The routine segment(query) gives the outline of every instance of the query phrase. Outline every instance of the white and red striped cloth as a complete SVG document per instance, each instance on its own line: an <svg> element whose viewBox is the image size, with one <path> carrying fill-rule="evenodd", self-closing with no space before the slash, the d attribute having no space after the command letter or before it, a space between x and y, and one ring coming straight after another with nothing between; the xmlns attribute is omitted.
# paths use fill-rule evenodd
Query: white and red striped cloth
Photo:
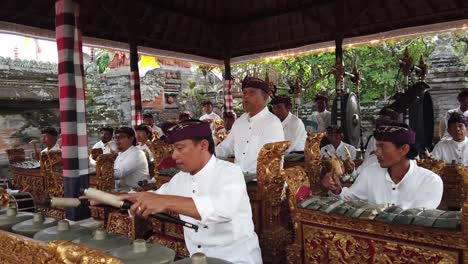
<svg viewBox="0 0 468 264"><path fill-rule="evenodd" d="M233 112L233 98L232 93L231 80L227 79L225 79L223 85L224 83L224 99L225 111L228 112Z"/></svg>
<svg viewBox="0 0 468 264"><path fill-rule="evenodd" d="M131 116L132 126L134 127L142 123L142 105L140 87L140 81L138 65L138 59L137 46L130 45L130 66L131 74L130 72L131 90Z"/></svg>
<svg viewBox="0 0 468 264"><path fill-rule="evenodd" d="M60 121L62 145L62 151L63 173L64 177L70 177L74 178L86 175L88 174L88 145L86 121L85 106L85 87L83 61L81 31L79 27L79 6L74 0L56 0L55 4L56 18L56 37L59 63L58 64L58 71L60 103Z"/></svg>

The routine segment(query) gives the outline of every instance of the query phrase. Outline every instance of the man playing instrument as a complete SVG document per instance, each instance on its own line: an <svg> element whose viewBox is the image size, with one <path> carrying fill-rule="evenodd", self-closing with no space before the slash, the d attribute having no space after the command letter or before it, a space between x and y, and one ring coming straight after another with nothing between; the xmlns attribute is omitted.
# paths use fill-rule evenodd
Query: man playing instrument
<svg viewBox="0 0 468 264"><path fill-rule="evenodd" d="M278 96L273 98L270 104L272 108L272 112L281 120L285 136L285 140L289 141L291 144L289 148L285 153L296 152L303 152L305 144L307 137L307 133L304 124L301 119L291 113L292 106L290 97L284 96Z"/></svg>
<svg viewBox="0 0 468 264"><path fill-rule="evenodd" d="M135 147L136 143L136 138L134 130L129 127L123 127L116 129L115 134L116 142L119 153L114 163L114 175L116 182L116 189L120 191L129 191L133 188L139 187L138 182L150 179L149 178L149 171L147 158L143 151Z"/></svg>
<svg viewBox="0 0 468 264"><path fill-rule="evenodd" d="M235 157L235 164L239 165L246 176L247 181L255 178L256 172L258 155L261 149L265 144L284 140L284 134L281 122L275 115L271 113L266 105L270 95L271 91L269 84L260 79L251 77L246 77L242 83L242 97L245 113L235 121L230 132L224 141L216 147L216 155L220 158L224 158Z"/></svg>
<svg viewBox="0 0 468 264"><path fill-rule="evenodd" d="M102 154L106 154L117 151L117 147L114 141L112 141L113 133L113 128L109 127L102 127L100 130L100 141L93 145L92 149L102 149ZM95 170L97 157L92 154L90 154L89 159L90 170Z"/></svg>
<svg viewBox="0 0 468 264"><path fill-rule="evenodd" d="M184 227L184 236L186 245L190 255L201 252L210 257L220 258L235 263L262 263L261 254L258 238L255 232L252 217L252 211L242 171L237 165L218 159L214 156L214 142L209 124L198 120L186 120L167 130L167 142L174 145L174 150L172 157L181 171L168 182L155 191L122 195L121 199L129 200L134 203L131 209L131 213L147 217L151 214L170 211L179 214L182 220L192 223L196 223L200 227L198 231Z"/></svg>
<svg viewBox="0 0 468 264"><path fill-rule="evenodd" d="M431 171L418 166L414 159L417 155L417 151L413 145L415 142L415 133L405 124L396 123L379 126L375 131L374 135L377 141L377 147L375 151L379 164L371 165L365 168L352 186L348 188L341 186L340 179L332 172L327 173L322 180L322 185L329 190L329 194L347 200L364 200L373 204L388 204L400 206L404 209L421 207L429 209L434 209L438 207L442 197L443 189L443 184L441 178Z"/></svg>
<svg viewBox="0 0 468 264"><path fill-rule="evenodd" d="M444 140L439 141L434 148L432 153L432 157L437 160L442 160L449 164L453 162L461 164L468 167L468 143L467 132L468 118L454 111L450 116L448 120L448 132L451 138Z"/></svg>
<svg viewBox="0 0 468 264"><path fill-rule="evenodd" d="M58 137L59 133L58 132L55 128L51 127L46 127L41 130L42 138L42 143L47 147L40 152L42 153L46 153L50 151L57 151L61 150L58 141Z"/></svg>

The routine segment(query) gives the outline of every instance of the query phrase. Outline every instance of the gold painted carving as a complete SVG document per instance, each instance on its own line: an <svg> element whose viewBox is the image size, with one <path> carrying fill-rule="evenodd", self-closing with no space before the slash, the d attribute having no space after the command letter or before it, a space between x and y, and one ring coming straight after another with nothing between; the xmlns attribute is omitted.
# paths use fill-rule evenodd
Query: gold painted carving
<svg viewBox="0 0 468 264"><path fill-rule="evenodd" d="M257 187L256 192L249 192L250 199L252 204L257 200L260 204L260 214L259 221L256 225L260 224L262 228L257 228L259 232L260 245L262 249L264 261L270 263L283 263L286 259L286 247L291 241L292 237L291 230L288 229L288 223L283 220L289 218L287 204L281 197L285 182L281 174L283 169L283 155L291 143L286 142L280 142L265 144L259 153L257 161Z"/></svg>
<svg viewBox="0 0 468 264"><path fill-rule="evenodd" d="M19 264L30 263L45 264L49 263L64 264L76 263L87 264L122 264L122 261L108 254L94 250L85 246L65 241L54 241L47 243L33 240L28 238L3 231L0 231L0 248L2 249L0 252L0 263L5 264Z"/></svg>
<svg viewBox="0 0 468 264"><path fill-rule="evenodd" d="M115 160L118 155L117 153L109 153L107 154L103 154L98 157L96 163L96 175L92 177L96 177L96 188L100 190L108 192L113 190L115 185L114 180L114 164Z"/></svg>
<svg viewBox="0 0 468 264"><path fill-rule="evenodd" d="M320 144L325 135L324 131L320 133L315 133L309 132L306 142L304 151L305 161L305 170L309 178L311 188L314 194L317 194L321 192L321 187L320 183L322 170L322 165L320 151Z"/></svg>
<svg viewBox="0 0 468 264"><path fill-rule="evenodd" d="M8 158L8 160L10 164L18 162L21 162L25 161L26 157L25 156L25 152L23 148L15 148L13 149L7 149L6 151Z"/></svg>
<svg viewBox="0 0 468 264"><path fill-rule="evenodd" d="M155 177L157 177L159 173L157 166L158 168L158 166L164 159L172 156L173 149L173 145L169 144L162 140L156 140L151 143L153 144L149 144L150 149L152 152L154 160L154 173Z"/></svg>
<svg viewBox="0 0 468 264"><path fill-rule="evenodd" d="M368 238L350 234L334 232L329 230L308 226L304 226L304 255L305 263L408 263L409 260L412 263L456 263L459 257L457 252L443 250L436 248L428 248L420 246Z"/></svg>

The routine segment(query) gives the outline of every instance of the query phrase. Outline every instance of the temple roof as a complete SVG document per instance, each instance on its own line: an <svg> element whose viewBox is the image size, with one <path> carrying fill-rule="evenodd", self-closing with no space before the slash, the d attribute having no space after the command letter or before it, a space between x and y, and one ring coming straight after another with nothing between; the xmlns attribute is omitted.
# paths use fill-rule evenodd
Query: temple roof
<svg viewBox="0 0 468 264"><path fill-rule="evenodd" d="M175 58L185 54L187 58L194 60L203 58L216 64L222 64L225 58L240 58L254 54L291 49L307 45L332 41L338 36L342 36L346 39L408 28L447 22L462 21L468 17L468 1L458 0L414 0L410 1L394 0L240 0L233 1L205 0L190 1L182 0L134 0L130 1L120 0L81 0L81 19L83 35L90 38L114 41L115 46L126 44L131 38L140 46L140 50L155 54L165 50L168 57ZM28 1L2 0L0 6L0 31L26 31L14 24L23 25L46 31L37 34L53 37L54 23L54 0L32 0ZM87 42L98 44L96 40Z"/></svg>

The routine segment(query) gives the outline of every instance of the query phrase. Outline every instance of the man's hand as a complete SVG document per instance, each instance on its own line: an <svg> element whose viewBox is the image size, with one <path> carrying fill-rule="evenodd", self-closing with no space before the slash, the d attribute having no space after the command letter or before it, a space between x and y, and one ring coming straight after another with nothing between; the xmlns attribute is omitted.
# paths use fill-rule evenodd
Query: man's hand
<svg viewBox="0 0 468 264"><path fill-rule="evenodd" d="M170 196L161 195L149 192L142 192L135 194L131 194L127 196L120 196L125 199L130 201L134 203L130 209L131 215L139 215L147 219L150 215L158 213L165 212L167 209L169 202Z"/></svg>
<svg viewBox="0 0 468 264"><path fill-rule="evenodd" d="M321 182L324 187L332 192L337 195L341 193L341 183L339 177L332 173L333 172L329 172L325 174L321 181Z"/></svg>
<svg viewBox="0 0 468 264"><path fill-rule="evenodd" d="M353 160L349 159L345 161L344 162L345 173L347 174L351 174L355 169L355 164Z"/></svg>

